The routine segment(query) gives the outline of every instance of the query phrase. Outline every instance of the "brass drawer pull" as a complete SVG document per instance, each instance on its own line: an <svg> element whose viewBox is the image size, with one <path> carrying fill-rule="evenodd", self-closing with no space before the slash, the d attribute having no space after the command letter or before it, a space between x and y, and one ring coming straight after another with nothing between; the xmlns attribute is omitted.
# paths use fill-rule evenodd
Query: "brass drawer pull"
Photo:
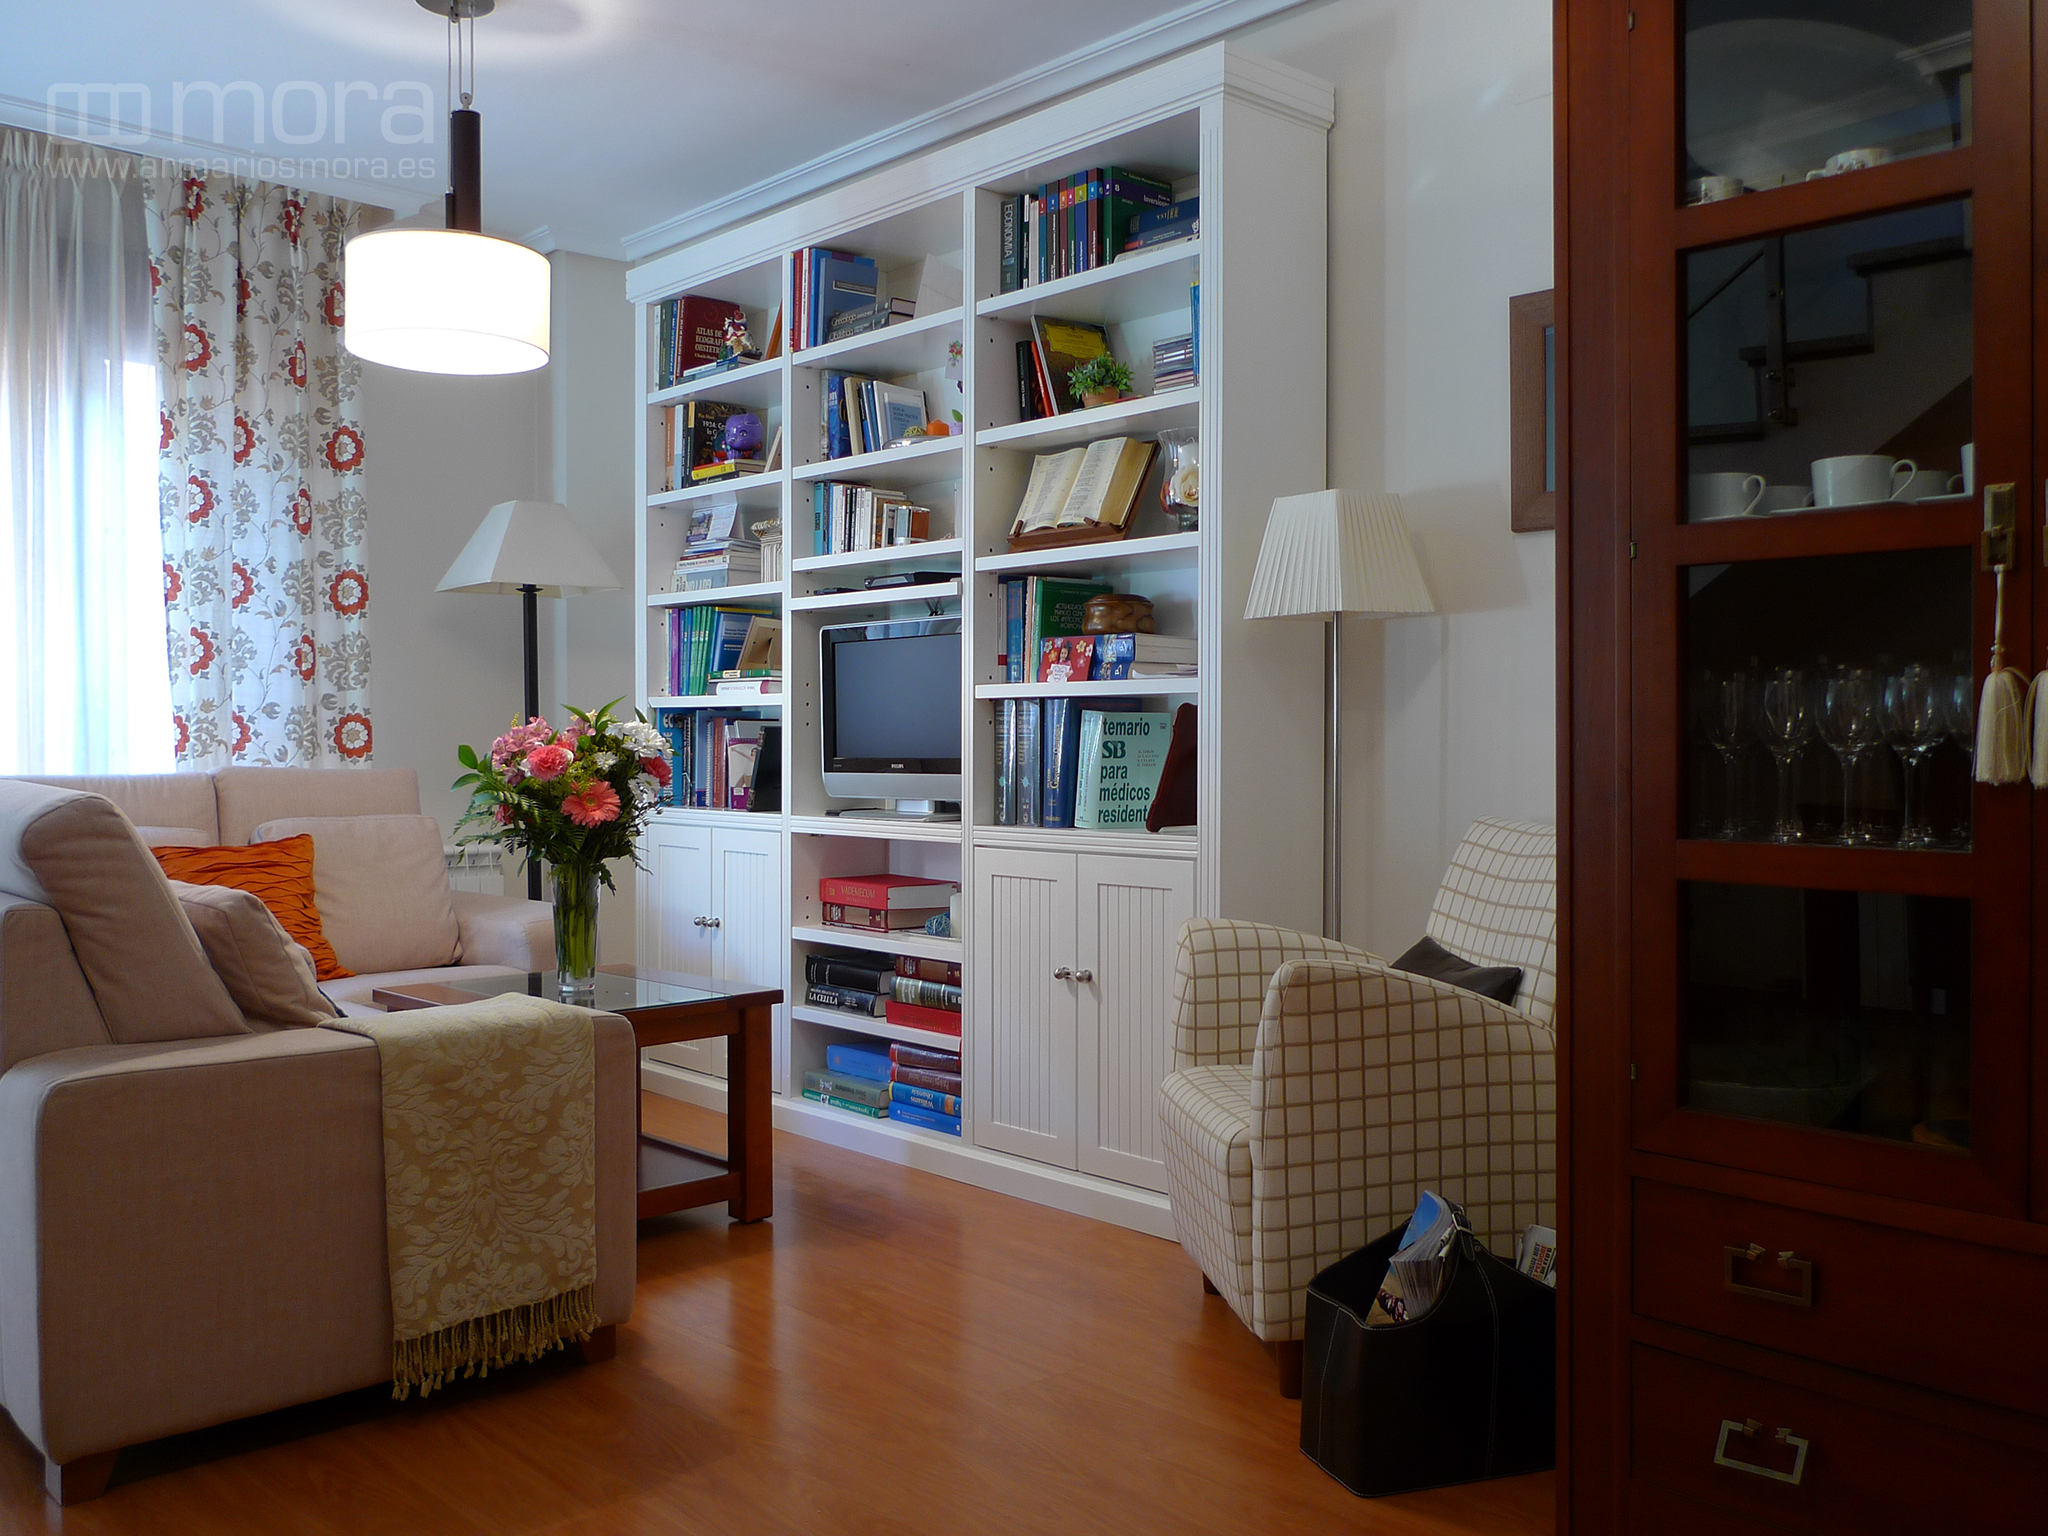
<svg viewBox="0 0 2048 1536"><path fill-rule="evenodd" d="M1795 1273L1799 1281L1799 1291L1789 1292L1745 1284L1738 1281L1735 1274L1736 1265L1741 1262L1754 1262L1763 1258L1767 1251L1761 1244L1752 1243L1746 1248L1724 1246L1724 1286L1729 1292L1808 1309L1813 1305L1813 1266L1811 1261L1796 1258L1792 1250L1777 1252L1776 1259L1779 1266Z"/></svg>
<svg viewBox="0 0 2048 1536"><path fill-rule="evenodd" d="M1739 1422L1724 1419L1721 1424L1713 1461L1717 1465L1794 1485L1800 1485L1809 1442L1782 1427L1776 1430L1773 1438L1777 1444L1792 1448L1795 1454L1792 1468L1788 1473L1728 1456L1727 1449L1730 1433L1753 1439L1762 1426L1754 1419Z"/></svg>

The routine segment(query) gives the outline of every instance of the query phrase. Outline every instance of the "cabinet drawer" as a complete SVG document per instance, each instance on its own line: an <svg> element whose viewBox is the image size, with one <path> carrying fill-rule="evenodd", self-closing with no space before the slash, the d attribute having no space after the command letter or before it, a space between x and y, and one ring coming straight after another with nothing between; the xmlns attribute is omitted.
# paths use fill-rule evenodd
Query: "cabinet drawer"
<svg viewBox="0 0 2048 1536"><path fill-rule="evenodd" d="M1639 1179L1635 1186L1633 1309L1640 1315L2040 1415L2048 1415L2048 1259ZM1755 1261L1739 1256L1760 1248Z"/></svg>
<svg viewBox="0 0 2048 1536"><path fill-rule="evenodd" d="M1971 1436L1915 1415L1880 1409L1637 1344L1631 1357L1631 1479L1736 1513L1770 1529L1796 1532L1911 1533L1916 1536L1935 1531L2017 1531L2037 1528L2048 1471L2038 1451ZM1703 1516L1696 1529L1726 1531L1728 1525Z"/></svg>

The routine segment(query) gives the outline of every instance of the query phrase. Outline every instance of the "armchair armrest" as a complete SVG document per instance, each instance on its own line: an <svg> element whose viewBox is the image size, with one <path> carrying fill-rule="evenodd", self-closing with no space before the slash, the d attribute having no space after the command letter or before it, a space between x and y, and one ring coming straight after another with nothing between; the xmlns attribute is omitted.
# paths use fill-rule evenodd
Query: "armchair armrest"
<svg viewBox="0 0 2048 1536"><path fill-rule="evenodd" d="M0 893L0 1072L31 1057L75 1047L108 1044L110 1039L96 1001L80 968L61 917L54 908L26 898Z"/></svg>
<svg viewBox="0 0 2048 1536"><path fill-rule="evenodd" d="M1554 1035L1545 1025L1487 998L1371 961L1299 960L1278 968L1264 1003L1252 1060L1253 1264L1284 1267L1265 1287L1276 1306L1300 1308L1306 1284L1320 1268L1382 1234L1407 1215L1428 1188L1464 1206L1476 1235L1498 1253L1511 1253L1516 1235L1531 1222L1555 1222L1556 1138Z"/></svg>
<svg viewBox="0 0 2048 1536"><path fill-rule="evenodd" d="M1241 1065L1250 1062L1268 986L1277 968L1290 961L1314 957L1378 963L1367 952L1330 940L1270 925L1227 919L1192 919L1181 929L1176 960L1173 1070L1202 1065Z"/></svg>
<svg viewBox="0 0 2048 1536"><path fill-rule="evenodd" d="M472 892L452 891L451 896L458 922L460 963L467 965L495 964L530 972L551 970L554 964L552 905L519 897L493 896Z"/></svg>

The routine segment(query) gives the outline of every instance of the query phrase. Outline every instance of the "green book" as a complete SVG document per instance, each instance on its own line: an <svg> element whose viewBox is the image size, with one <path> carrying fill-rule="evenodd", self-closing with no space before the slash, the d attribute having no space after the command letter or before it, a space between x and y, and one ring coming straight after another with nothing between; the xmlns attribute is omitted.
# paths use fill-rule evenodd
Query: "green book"
<svg viewBox="0 0 2048 1536"><path fill-rule="evenodd" d="M802 1096L809 1100L826 1103L831 1107L851 1112L869 1118L881 1119L889 1117L889 1109L887 1105L879 1106L865 1104L835 1096L824 1095L812 1089L807 1088L802 1091Z"/></svg>
<svg viewBox="0 0 2048 1536"><path fill-rule="evenodd" d="M1023 681L1038 682L1040 643L1044 638L1081 635L1086 604L1091 598L1113 592L1114 588L1108 584L1091 581L1034 576L1029 578L1024 618Z"/></svg>
<svg viewBox="0 0 2048 1536"><path fill-rule="evenodd" d="M1166 712L1129 713L1083 710L1081 717L1078 779L1074 823L1077 828L1141 830L1158 785L1170 742L1172 717Z"/></svg>

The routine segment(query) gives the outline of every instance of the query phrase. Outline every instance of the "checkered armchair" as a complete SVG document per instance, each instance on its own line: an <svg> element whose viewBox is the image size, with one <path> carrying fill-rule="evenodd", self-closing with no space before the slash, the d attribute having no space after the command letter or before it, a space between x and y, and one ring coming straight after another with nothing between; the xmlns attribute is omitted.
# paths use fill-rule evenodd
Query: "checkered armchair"
<svg viewBox="0 0 2048 1536"><path fill-rule="evenodd" d="M1257 1336L1279 1352L1285 1389L1290 1345L1297 1370L1307 1284L1318 1271L1404 1221L1425 1188L1463 1204L1479 1237L1505 1256L1528 1223L1555 1221L1555 829L1487 819L1473 823L1445 875L1425 928L1431 938L1469 962L1523 968L1513 1006L1394 969L1363 950L1265 925L1213 918L1190 921L1181 933L1177 965L1173 1071L1161 1088L1162 1140L1176 1233L1208 1282Z"/></svg>

